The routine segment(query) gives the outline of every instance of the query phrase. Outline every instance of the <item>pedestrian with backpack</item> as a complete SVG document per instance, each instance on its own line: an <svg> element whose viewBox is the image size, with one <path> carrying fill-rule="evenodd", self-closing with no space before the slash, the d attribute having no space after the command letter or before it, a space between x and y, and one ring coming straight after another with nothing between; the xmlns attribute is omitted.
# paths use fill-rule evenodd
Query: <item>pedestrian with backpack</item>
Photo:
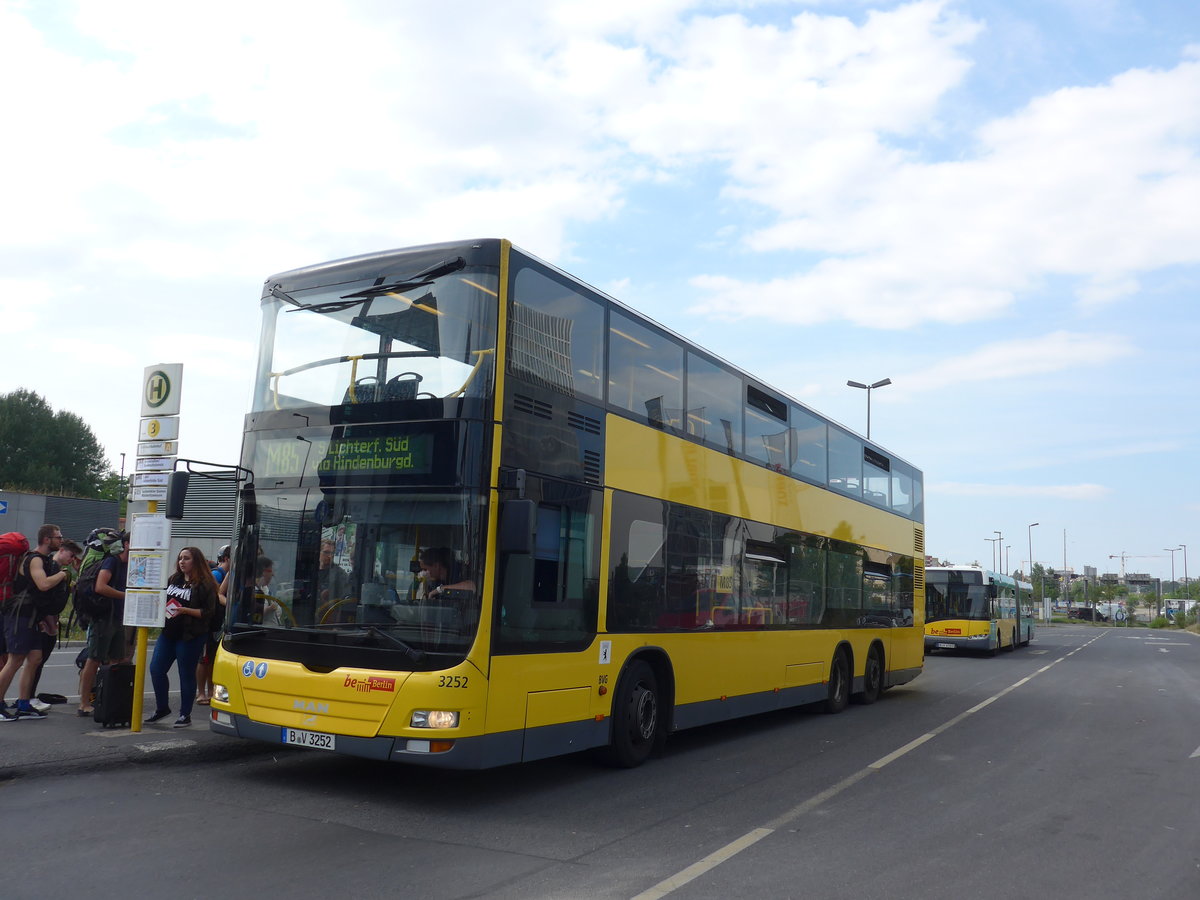
<svg viewBox="0 0 1200 900"><path fill-rule="evenodd" d="M38 624L51 615L49 611L61 592L65 606L65 590L56 591L67 579L67 574L52 557L62 546L63 536L57 525L45 524L38 529L36 549L24 555L13 584L13 594L6 603L3 614L3 622L8 658L0 674L0 722L10 722L21 718L44 719L46 714L30 705L33 681L42 653L42 640ZM10 708L4 698L18 671L23 668L16 705ZM54 615L62 610L60 605Z"/></svg>
<svg viewBox="0 0 1200 900"><path fill-rule="evenodd" d="M38 695L38 687L43 670L59 639L62 626L57 613L44 617L38 624L42 652L40 660L35 668L30 693L30 704L36 709L46 713L52 703L67 703L66 698L61 695ZM78 565L84 552L79 544L67 538L53 558L67 575L67 580L54 589L58 596L53 605L57 606L60 601L59 614L65 606L71 588L78 575Z"/></svg>
<svg viewBox="0 0 1200 900"><path fill-rule="evenodd" d="M7 608L13 593L13 584L24 555L31 549L28 540L21 532L8 532L0 536L0 617ZM2 618L0 618L0 670L7 664L7 649Z"/></svg>
<svg viewBox="0 0 1200 900"><path fill-rule="evenodd" d="M123 620L123 612L128 565L129 535L123 532L119 534L122 551L116 556L105 556L96 573L94 584L88 592L90 622L87 641L87 659L80 676L80 706L76 713L81 717L91 717L95 712L90 702L97 672L102 664L126 662L129 657ZM86 565L76 589L76 604L82 605L87 569Z"/></svg>
<svg viewBox="0 0 1200 900"><path fill-rule="evenodd" d="M166 620L157 641L149 668L156 701L156 710L145 721L150 724L170 716L168 672L178 662L180 688L180 714L173 727L180 728L192 725L190 715L196 696L196 667L209 633L211 622L217 602L218 587L202 551L195 547L185 547L178 554L176 571L168 578Z"/></svg>

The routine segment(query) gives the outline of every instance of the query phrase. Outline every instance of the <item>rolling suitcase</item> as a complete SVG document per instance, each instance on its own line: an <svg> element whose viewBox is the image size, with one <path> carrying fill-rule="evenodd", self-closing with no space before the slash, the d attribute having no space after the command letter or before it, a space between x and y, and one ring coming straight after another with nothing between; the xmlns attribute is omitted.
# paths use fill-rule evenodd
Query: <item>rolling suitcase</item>
<svg viewBox="0 0 1200 900"><path fill-rule="evenodd" d="M113 664L101 666L96 675L93 720L104 727L126 727L131 725L135 666L131 664Z"/></svg>

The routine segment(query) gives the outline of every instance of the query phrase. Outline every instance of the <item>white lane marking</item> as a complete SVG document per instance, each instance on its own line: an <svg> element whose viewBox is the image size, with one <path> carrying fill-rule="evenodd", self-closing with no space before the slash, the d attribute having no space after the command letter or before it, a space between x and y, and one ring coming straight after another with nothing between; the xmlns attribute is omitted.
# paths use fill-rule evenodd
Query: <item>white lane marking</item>
<svg viewBox="0 0 1200 900"><path fill-rule="evenodd" d="M1189 758L1200 758L1200 746L1190 756Z"/></svg>
<svg viewBox="0 0 1200 900"><path fill-rule="evenodd" d="M784 813L763 827L756 828L677 873L634 896L631 900L659 900L697 878L778 830L811 811L864 778L903 756L1014 690L1103 637L1104 632L1055 660L1030 675L1023 678L925 734L917 738Z"/></svg>
<svg viewBox="0 0 1200 900"><path fill-rule="evenodd" d="M750 832L678 873L636 896L632 900L657 900L690 882L773 832L773 829L759 828Z"/></svg>

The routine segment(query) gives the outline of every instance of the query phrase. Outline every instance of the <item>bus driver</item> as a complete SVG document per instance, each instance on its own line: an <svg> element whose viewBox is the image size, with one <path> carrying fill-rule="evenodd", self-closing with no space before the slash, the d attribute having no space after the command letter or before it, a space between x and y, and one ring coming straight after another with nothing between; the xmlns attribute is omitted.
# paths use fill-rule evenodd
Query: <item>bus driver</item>
<svg viewBox="0 0 1200 900"><path fill-rule="evenodd" d="M420 574L424 587L424 596L425 600L441 598L449 591L456 590L474 592L476 588L474 581L464 577L463 565L455 560L451 549L446 547L422 549L419 559L422 569Z"/></svg>

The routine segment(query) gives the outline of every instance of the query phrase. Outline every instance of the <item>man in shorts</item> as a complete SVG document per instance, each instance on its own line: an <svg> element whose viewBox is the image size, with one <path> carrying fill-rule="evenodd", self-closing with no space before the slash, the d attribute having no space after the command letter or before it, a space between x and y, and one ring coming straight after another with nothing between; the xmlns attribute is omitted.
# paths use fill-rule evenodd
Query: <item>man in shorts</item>
<svg viewBox="0 0 1200 900"><path fill-rule="evenodd" d="M27 595L26 602L12 604L2 617L8 654L6 663L0 671L0 722L8 722L23 718L36 719L45 718L45 713L32 707L30 702L33 680L42 656L42 637L38 627L41 623L36 614L36 598L60 588L68 577L53 557L62 546L63 536L57 525L45 524L39 527L37 547L22 559L14 589ZM23 665L16 707L9 707L3 698Z"/></svg>
<svg viewBox="0 0 1200 900"><path fill-rule="evenodd" d="M79 717L91 717L94 711L91 703L96 675L101 664L128 662L129 656L123 619L123 613L129 554L129 535L124 535L123 551L117 556L110 556L103 561L95 583L95 593L110 600L112 608L109 615L92 622L88 629L87 650L87 660L80 675L80 706L76 712Z"/></svg>

